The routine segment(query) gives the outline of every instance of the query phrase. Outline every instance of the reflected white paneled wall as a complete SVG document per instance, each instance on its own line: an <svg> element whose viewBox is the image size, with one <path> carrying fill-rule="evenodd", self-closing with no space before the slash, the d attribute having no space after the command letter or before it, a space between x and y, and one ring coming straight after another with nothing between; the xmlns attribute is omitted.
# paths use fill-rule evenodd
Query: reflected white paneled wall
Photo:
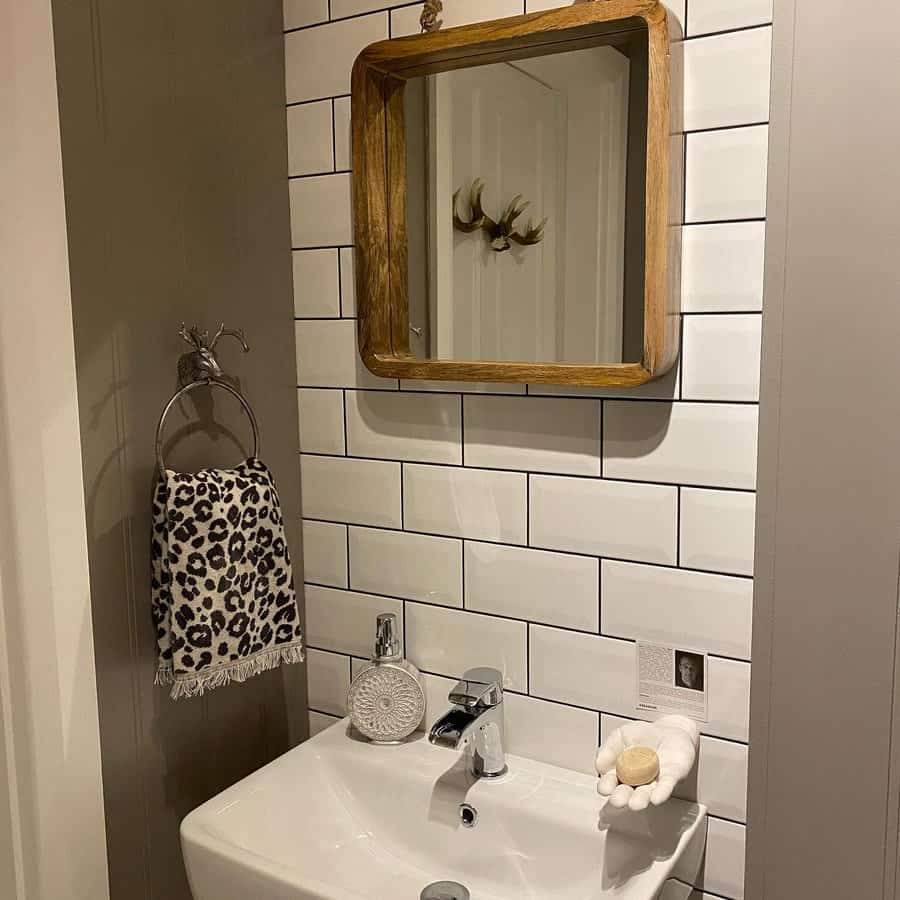
<svg viewBox="0 0 900 900"><path fill-rule="evenodd" d="M375 378L360 365L355 348L352 230L349 203L349 71L356 53L369 41L416 32L421 6L386 0L330 0L298 0L285 0L286 38L302 473L312 732L342 715L345 685L370 648L376 612L395 609L405 620L406 652L425 670L429 720L444 710L450 680L473 662L503 667L508 687L507 713L512 751L588 772L600 736L634 711L634 639L643 636L710 649L710 720L704 727L698 772L682 786L682 795L708 803L712 815L705 871L694 897L742 898L747 755L760 318L762 299L771 2L696 0L670 5L686 30L686 92L688 119L683 281L683 352L675 372L637 390L410 382ZM555 0L444 0L446 26L569 4Z"/></svg>

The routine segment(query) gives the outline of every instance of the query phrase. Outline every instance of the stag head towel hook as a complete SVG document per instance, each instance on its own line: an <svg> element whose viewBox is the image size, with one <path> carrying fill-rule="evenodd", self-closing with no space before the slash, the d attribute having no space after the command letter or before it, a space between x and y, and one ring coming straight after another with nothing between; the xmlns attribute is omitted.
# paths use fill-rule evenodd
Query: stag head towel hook
<svg viewBox="0 0 900 900"><path fill-rule="evenodd" d="M248 353L250 348L246 341L243 329L226 329L224 323L220 324L219 329L210 341L208 331L201 332L196 324L187 329L184 323L181 323L179 334L186 343L193 348L193 352L180 357L178 367L179 382L183 385L210 378L221 379L224 373L218 362L214 351L221 337L232 337L239 341L243 353Z"/></svg>
<svg viewBox="0 0 900 900"><path fill-rule="evenodd" d="M482 204L482 197L485 185L480 177L473 182L470 195L472 218L468 221L463 220L457 213L457 203L461 188L456 191L453 197L453 219L455 228L464 233L472 233L482 229L488 236L493 250L499 253L509 251L514 243L524 246L539 244L544 238L544 227L549 219L545 218L536 226L529 219L524 235L514 228L514 222L530 206L530 202L524 201L521 194L516 195L510 202L502 214L499 221L495 221L484 212Z"/></svg>

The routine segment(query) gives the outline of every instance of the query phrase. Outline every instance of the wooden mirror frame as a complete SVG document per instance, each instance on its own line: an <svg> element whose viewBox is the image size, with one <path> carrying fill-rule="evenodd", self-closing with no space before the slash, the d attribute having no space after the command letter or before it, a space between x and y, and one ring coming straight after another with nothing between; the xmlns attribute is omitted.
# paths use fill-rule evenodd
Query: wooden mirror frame
<svg viewBox="0 0 900 900"><path fill-rule="evenodd" d="M659 0L598 0L569 7L375 43L361 51L352 72L352 153L359 353L368 369L378 376L410 379L544 383L595 386L635 386L662 376L673 366L678 354L680 316L680 252L683 143L680 102L680 54L673 54L670 37L680 37L677 23ZM411 78L479 65L606 45L626 46L638 36L647 41L648 52L644 240L644 318L643 357L640 362L596 365L585 364L419 359L409 355L409 332L406 153L404 85Z"/></svg>

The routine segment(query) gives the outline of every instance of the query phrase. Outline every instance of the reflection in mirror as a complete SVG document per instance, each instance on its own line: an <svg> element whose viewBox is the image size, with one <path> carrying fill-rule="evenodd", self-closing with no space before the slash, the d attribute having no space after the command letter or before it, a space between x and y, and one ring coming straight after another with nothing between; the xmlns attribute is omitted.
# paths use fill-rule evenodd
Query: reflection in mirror
<svg viewBox="0 0 900 900"><path fill-rule="evenodd" d="M418 359L514 361L604 364L640 362L643 346L643 150L630 156L629 130L644 129L646 80L636 76L628 47L600 46L412 78L406 83L405 102L410 354ZM639 231L628 233L630 208L636 206L633 218Z"/></svg>

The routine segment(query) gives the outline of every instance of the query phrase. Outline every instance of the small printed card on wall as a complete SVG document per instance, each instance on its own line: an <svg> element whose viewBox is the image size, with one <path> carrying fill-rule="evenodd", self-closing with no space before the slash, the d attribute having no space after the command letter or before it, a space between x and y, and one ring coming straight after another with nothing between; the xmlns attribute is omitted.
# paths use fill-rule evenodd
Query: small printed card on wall
<svg viewBox="0 0 900 900"><path fill-rule="evenodd" d="M708 673L707 656L704 652L638 641L636 659L636 709L645 711L680 714L702 722L708 721Z"/></svg>

